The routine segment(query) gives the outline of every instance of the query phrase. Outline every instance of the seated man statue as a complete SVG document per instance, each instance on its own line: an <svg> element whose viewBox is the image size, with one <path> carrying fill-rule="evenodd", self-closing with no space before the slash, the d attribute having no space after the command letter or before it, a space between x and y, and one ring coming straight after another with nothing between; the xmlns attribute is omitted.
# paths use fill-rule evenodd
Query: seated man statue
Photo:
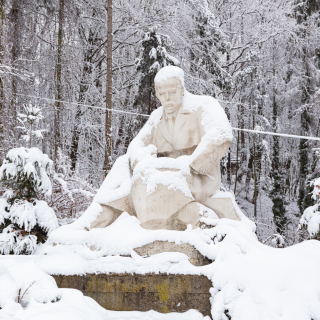
<svg viewBox="0 0 320 320"><path fill-rule="evenodd" d="M177 67L169 66L161 69L155 78L155 85L156 95L162 106L153 112L145 125L130 145L126 154L118 159L112 168L95 198L94 203L100 205L90 217L83 217L87 229L106 227L115 221L124 211L137 217L145 229L155 229L185 230L189 224L194 228L198 226L200 217L199 212L203 206L213 210L219 217L240 220L234 207L232 199L220 191L221 180L220 167L220 161L230 147L232 139L232 130L225 113L218 102L213 97L192 95L184 88L184 71Z"/></svg>

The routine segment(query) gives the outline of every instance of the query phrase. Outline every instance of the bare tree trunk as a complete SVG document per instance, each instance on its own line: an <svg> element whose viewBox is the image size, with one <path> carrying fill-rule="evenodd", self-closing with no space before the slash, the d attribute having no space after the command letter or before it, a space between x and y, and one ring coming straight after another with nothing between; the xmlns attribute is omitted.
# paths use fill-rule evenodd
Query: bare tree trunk
<svg viewBox="0 0 320 320"><path fill-rule="evenodd" d="M256 140L254 136L253 147L253 165L254 183L254 188L253 199L252 201L254 205L254 217L257 217L257 205L258 191L258 187L257 168L257 163L256 144Z"/></svg>
<svg viewBox="0 0 320 320"><path fill-rule="evenodd" d="M86 52L84 60L84 66L82 72L82 76L80 86L79 94L79 98L74 123L71 145L71 151L70 155L71 163L71 169L75 171L79 153L79 141L81 133L81 120L84 113L81 106L85 101L85 97L88 90L88 85L87 80L92 71L91 65L91 61L88 57L88 52Z"/></svg>
<svg viewBox="0 0 320 320"><path fill-rule="evenodd" d="M231 167L231 145L230 148L228 152L227 159L227 180L229 184L229 188L231 185L232 180ZM226 107L225 111L228 119L230 122L230 112L229 107Z"/></svg>
<svg viewBox="0 0 320 320"><path fill-rule="evenodd" d="M60 130L61 124L62 105L60 101L62 100L62 65L63 43L64 34L63 30L64 24L64 20L65 0L59 0L59 16L58 39L57 59L56 66L56 100L55 105L54 128L54 161L57 156L58 148L61 148L61 134Z"/></svg>
<svg viewBox="0 0 320 320"><path fill-rule="evenodd" d="M29 140L30 138L29 145L30 150L32 147L32 128L33 126L31 122L30 127L30 135Z"/></svg>
<svg viewBox="0 0 320 320"><path fill-rule="evenodd" d="M236 168L235 179L234 194L236 194L237 186L238 175L239 165L239 158L238 160L239 154L239 148L240 138L240 134L238 130L237 135L237 141L236 158Z"/></svg>
<svg viewBox="0 0 320 320"><path fill-rule="evenodd" d="M246 177L245 183L246 195L246 200L250 201L249 200L248 195L251 183L252 174L253 160L253 151L251 147L250 149L250 156L248 162L248 167Z"/></svg>
<svg viewBox="0 0 320 320"><path fill-rule="evenodd" d="M0 76L0 143L1 143L3 139L4 129L4 91L2 78ZM0 20L1 18L0 25L0 66L3 62L3 51L4 49L2 43L3 34L4 22L4 0L0 0Z"/></svg>
<svg viewBox="0 0 320 320"><path fill-rule="evenodd" d="M80 126L81 122L81 118L83 114L82 110L80 105L77 106L77 111L75 117L74 126L72 135L71 148L70 156L71 162L71 170L75 170L77 162L78 156L79 141L81 130ZM80 90L80 95L79 104L82 100L82 96L83 94Z"/></svg>
<svg viewBox="0 0 320 320"><path fill-rule="evenodd" d="M105 151L105 159L104 168L105 176L110 171L112 164L112 110L111 112L112 106L112 42L113 38L112 31L112 0L108 0L108 5L107 9L108 11L107 34L107 81L106 86L107 84L106 93L106 108L110 110L106 110L105 133L106 144Z"/></svg>
<svg viewBox="0 0 320 320"><path fill-rule="evenodd" d="M231 145L230 147L227 158L227 180L229 184L229 188L231 188L232 177L231 166ZM230 121L231 115L230 116L230 111L228 105L226 105L226 109L225 110L228 120ZM228 52L227 55L227 64L229 64L230 60L230 52ZM229 92L227 95L227 100L230 101L231 95ZM228 68L226 70L229 74L229 68ZM231 25L229 25L229 26L231 30Z"/></svg>
<svg viewBox="0 0 320 320"><path fill-rule="evenodd" d="M11 50L11 59L13 67L18 68L18 61L20 57L21 53L21 40L23 32L21 26L23 22L22 8L24 4L22 0L14 0L12 4L10 15L11 21L11 41L12 45ZM18 81L17 77L12 76L12 91L11 110L10 114L12 123L11 125L13 131L15 126L15 121L17 117L17 101Z"/></svg>
<svg viewBox="0 0 320 320"><path fill-rule="evenodd" d="M152 80L150 76L149 81L149 93L148 97L149 101L148 110L148 115L152 114L151 113L151 107L152 91Z"/></svg>

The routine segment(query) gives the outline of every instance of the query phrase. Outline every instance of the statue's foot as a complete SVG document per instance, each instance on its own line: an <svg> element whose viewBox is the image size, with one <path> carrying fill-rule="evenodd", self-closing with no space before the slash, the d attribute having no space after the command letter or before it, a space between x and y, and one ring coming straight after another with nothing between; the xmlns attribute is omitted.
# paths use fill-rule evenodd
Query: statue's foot
<svg viewBox="0 0 320 320"><path fill-rule="evenodd" d="M154 220L150 220L141 224L141 227L148 230L169 229L167 227L167 220L165 219L152 219Z"/></svg>
<svg viewBox="0 0 320 320"><path fill-rule="evenodd" d="M97 218L90 226L88 231L94 228L104 228L112 224L122 213L121 211L110 207L106 205L102 205L101 203L101 206L103 210Z"/></svg>
<svg viewBox="0 0 320 320"><path fill-rule="evenodd" d="M217 195L207 199L204 203L204 205L211 209L217 214L220 219L225 218L226 218L239 221L241 220L237 212L232 200L232 196L230 193L226 192L222 193L222 192ZM219 194L225 194L225 196L223 197L219 197Z"/></svg>

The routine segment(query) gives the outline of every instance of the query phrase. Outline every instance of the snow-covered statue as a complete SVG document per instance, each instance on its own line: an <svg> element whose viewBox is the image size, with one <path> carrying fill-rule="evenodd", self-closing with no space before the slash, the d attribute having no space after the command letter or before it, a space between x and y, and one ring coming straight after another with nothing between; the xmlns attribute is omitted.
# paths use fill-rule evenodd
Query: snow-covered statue
<svg viewBox="0 0 320 320"><path fill-rule="evenodd" d="M143 227L147 229L161 229L184 230L190 224L193 228L198 225L201 211L211 209L221 218L239 219L231 197L220 191L221 178L220 173L220 161L230 147L232 139L232 130L226 115L219 103L213 97L192 95L184 88L184 71L177 67L169 66L161 69L155 79L156 94L162 106L153 112L148 121L130 145L126 154L118 159L111 170L95 198L94 203L81 219L87 229L106 227L111 224L124 212L137 217Z"/></svg>

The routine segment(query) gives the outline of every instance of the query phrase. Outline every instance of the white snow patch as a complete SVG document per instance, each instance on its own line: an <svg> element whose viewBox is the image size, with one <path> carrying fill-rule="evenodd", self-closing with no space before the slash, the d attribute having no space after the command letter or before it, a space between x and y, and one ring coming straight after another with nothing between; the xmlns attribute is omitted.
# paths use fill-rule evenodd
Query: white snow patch
<svg viewBox="0 0 320 320"><path fill-rule="evenodd" d="M6 158L0 168L0 180L5 177L9 178L26 175L30 178L31 174L36 185L38 190L46 197L50 197L52 193L52 189L51 182L48 176L52 171L53 162L49 159L48 155L44 154L37 148L27 148L22 147L18 148L12 149L7 153Z"/></svg>
<svg viewBox="0 0 320 320"><path fill-rule="evenodd" d="M184 87L184 72L181 68L174 66L167 66L161 69L160 69L156 76L154 80L155 83L159 83L167 80L173 78L178 78L181 82Z"/></svg>
<svg viewBox="0 0 320 320"><path fill-rule="evenodd" d="M93 273L134 273L139 274L156 273L204 275L211 279L213 286L210 291L212 296L212 312L213 320L224 320L227 313L232 319L245 320L257 319L272 320L304 320L317 319L320 312L320 275L318 271L320 267L320 242L312 240L284 249L271 248L258 242L254 233L242 223L226 219L217 220L214 214L203 208L203 218L211 221L215 228L180 231L158 230L144 230L137 219L125 213L112 225L104 229L94 229L89 232L69 229L69 233L61 232L61 228L51 233L50 242L40 248L35 256L22 257L2 256L0 262L6 266L10 272L2 267L0 271L0 303L7 305L0 313L19 319L25 319L28 309L34 306L37 310L39 301L49 301L41 306L42 312L58 312L58 306L73 307L76 314L81 309L78 303L83 304L83 308L87 308L91 303L79 293L68 290L57 289L49 283L49 292L34 293L32 289L26 297L29 308L24 309L18 306L14 300L19 285L11 283L16 280L12 260L20 265L23 272L28 269L35 270L33 274L37 276L34 280L46 279L38 268L49 274L63 274L67 275ZM140 257L133 249L155 241L169 241L177 244L188 243L194 246L199 252L214 262L206 266L197 267L190 264L187 256L181 253L164 253L147 257ZM145 313L136 313L130 315L138 318L148 315L152 319L162 319L161 315ZM128 314L118 313L108 313L105 318L124 318ZM26 288L32 279L22 274L21 278L24 282L20 287ZM56 294L63 298L58 302L51 303ZM96 309L98 320L100 313ZM84 310L86 317L89 311ZM38 283L43 287L42 282Z"/></svg>
<svg viewBox="0 0 320 320"><path fill-rule="evenodd" d="M283 249L275 249L259 243L254 233L242 223L226 219L217 220L211 212L214 228L180 231L158 230L151 231L141 228L139 221L134 217L124 214L112 225L104 229L94 229L88 232L70 231L70 235L63 233L64 239L55 246L47 244L40 248L35 256L22 257L0 256L0 263L4 264L13 260L20 263L33 261L42 271L50 274L79 275L89 273L132 273L139 274L156 273L205 275L212 281L211 298L213 320L224 320L227 313L232 319L243 320L254 320L258 319L269 320L303 320L318 319L320 312L320 242L311 240ZM154 241L166 241L191 244L205 256L212 260L211 264L199 267L191 265L187 256L181 253L163 253L147 257L138 256L132 249ZM61 240L59 229L51 233L50 242ZM86 297L74 296L74 306L79 300L86 305ZM125 313L107 313L111 317L126 317ZM4 290L6 297L13 296L16 291ZM52 308L58 305L63 299L64 289L61 301L52 304ZM11 288L16 288L12 285L7 286ZM138 313L137 317L144 315Z"/></svg>
<svg viewBox="0 0 320 320"><path fill-rule="evenodd" d="M302 226L306 227L311 237L316 236L320 231L320 219L319 204L316 204L316 205L308 207L304 212L300 220L300 226Z"/></svg>
<svg viewBox="0 0 320 320"><path fill-rule="evenodd" d="M36 257L8 257L8 259L0 259L0 319L22 320L26 319L31 320L68 320L72 319L77 320L110 320L114 319L147 320L210 320L209 317L203 317L202 314L195 310L190 310L183 313L178 313L162 314L154 311L144 312L127 312L107 311L91 298L84 296L80 291L72 289L58 289L54 279L49 275L42 271L35 263Z"/></svg>

